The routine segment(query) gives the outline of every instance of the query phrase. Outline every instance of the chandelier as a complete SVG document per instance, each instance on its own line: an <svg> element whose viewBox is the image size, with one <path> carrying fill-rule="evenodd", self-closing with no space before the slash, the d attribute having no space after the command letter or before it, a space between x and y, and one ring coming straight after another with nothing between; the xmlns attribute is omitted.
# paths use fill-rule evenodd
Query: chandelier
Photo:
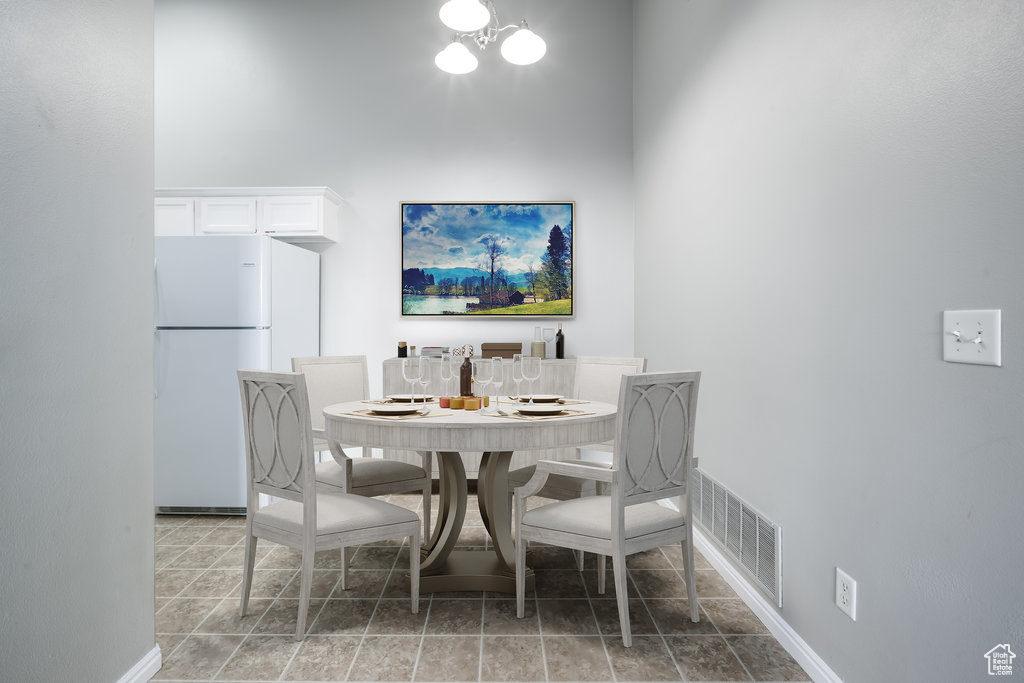
<svg viewBox="0 0 1024 683"><path fill-rule="evenodd" d="M456 32L450 44L437 54L434 61L438 68L451 74L462 75L476 70L478 59L462 41L468 38L482 51L491 43L496 42L502 31L515 30L501 44L500 52L507 62L518 65L528 65L539 61L546 53L546 42L527 27L526 21L501 27L492 0L448 0L440 9L439 15L442 22Z"/></svg>

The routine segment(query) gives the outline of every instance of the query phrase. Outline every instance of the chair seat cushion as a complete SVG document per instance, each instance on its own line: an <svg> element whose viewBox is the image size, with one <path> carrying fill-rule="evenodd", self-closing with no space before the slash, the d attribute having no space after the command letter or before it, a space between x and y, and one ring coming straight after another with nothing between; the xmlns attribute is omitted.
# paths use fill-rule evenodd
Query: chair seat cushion
<svg viewBox="0 0 1024 683"><path fill-rule="evenodd" d="M610 539L611 529L611 497L603 495L585 497L545 505L526 512L523 518L523 525L578 534L601 539ZM684 517L680 512L664 507L655 502L649 502L626 507L624 513L625 535L627 539L685 526Z"/></svg>
<svg viewBox="0 0 1024 683"><path fill-rule="evenodd" d="M566 500L578 498L582 495L593 495L596 491L596 481L555 474L549 474L542 489L535 495L558 500ZM515 488L525 485L533 476L535 472L535 465L524 467L509 472L509 489L511 493Z"/></svg>
<svg viewBox="0 0 1024 683"><path fill-rule="evenodd" d="M391 460L372 458L358 458L352 458L352 484L353 488L410 480L422 479L426 476L423 468L407 463ZM316 478L317 482L340 487L344 486L344 469L332 459L316 464Z"/></svg>
<svg viewBox="0 0 1024 683"><path fill-rule="evenodd" d="M419 518L414 512L380 500L352 494L332 493L317 493L317 535L321 535L412 522L419 524ZM301 534L303 522L303 503L287 500L268 505L254 513L253 523L275 528L288 533Z"/></svg>

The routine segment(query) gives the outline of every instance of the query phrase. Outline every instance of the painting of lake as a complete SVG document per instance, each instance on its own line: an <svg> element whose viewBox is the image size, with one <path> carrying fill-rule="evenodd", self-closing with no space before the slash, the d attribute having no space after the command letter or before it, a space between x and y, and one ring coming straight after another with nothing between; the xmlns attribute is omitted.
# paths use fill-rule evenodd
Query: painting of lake
<svg viewBox="0 0 1024 683"><path fill-rule="evenodd" d="M401 205L402 229L402 316L490 316L569 317L573 315L573 220L574 206L573 202L500 203L496 204L468 202L437 204L405 203Z"/></svg>

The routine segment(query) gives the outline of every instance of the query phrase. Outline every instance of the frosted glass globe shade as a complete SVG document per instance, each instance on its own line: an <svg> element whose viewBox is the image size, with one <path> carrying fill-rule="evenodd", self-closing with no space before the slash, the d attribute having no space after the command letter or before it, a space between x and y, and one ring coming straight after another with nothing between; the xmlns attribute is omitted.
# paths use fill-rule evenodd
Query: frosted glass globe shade
<svg viewBox="0 0 1024 683"><path fill-rule="evenodd" d="M527 65L532 64L540 60L546 52L546 45L545 41L525 26L519 29L503 42L501 46L501 54L508 62L518 65Z"/></svg>
<svg viewBox="0 0 1024 683"><path fill-rule="evenodd" d="M437 67L450 74L459 75L471 72L477 68L478 60L468 49L465 45L457 41L451 43L436 55L434 60Z"/></svg>
<svg viewBox="0 0 1024 683"><path fill-rule="evenodd" d="M478 0L449 0L441 8L439 12L440 19L447 27L460 32L475 32L487 25L490 20L490 11Z"/></svg>

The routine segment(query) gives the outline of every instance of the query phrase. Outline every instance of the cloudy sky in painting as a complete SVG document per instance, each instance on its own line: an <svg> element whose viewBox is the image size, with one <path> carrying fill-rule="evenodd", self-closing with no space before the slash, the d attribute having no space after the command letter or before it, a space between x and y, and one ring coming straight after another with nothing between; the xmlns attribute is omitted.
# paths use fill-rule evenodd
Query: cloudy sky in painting
<svg viewBox="0 0 1024 683"><path fill-rule="evenodd" d="M506 253L499 264L510 274L524 273L530 264L539 270L550 230L556 224L564 229L571 226L571 204L403 204L403 268L474 268L489 269L489 263L484 256L483 242L489 235L502 240Z"/></svg>

